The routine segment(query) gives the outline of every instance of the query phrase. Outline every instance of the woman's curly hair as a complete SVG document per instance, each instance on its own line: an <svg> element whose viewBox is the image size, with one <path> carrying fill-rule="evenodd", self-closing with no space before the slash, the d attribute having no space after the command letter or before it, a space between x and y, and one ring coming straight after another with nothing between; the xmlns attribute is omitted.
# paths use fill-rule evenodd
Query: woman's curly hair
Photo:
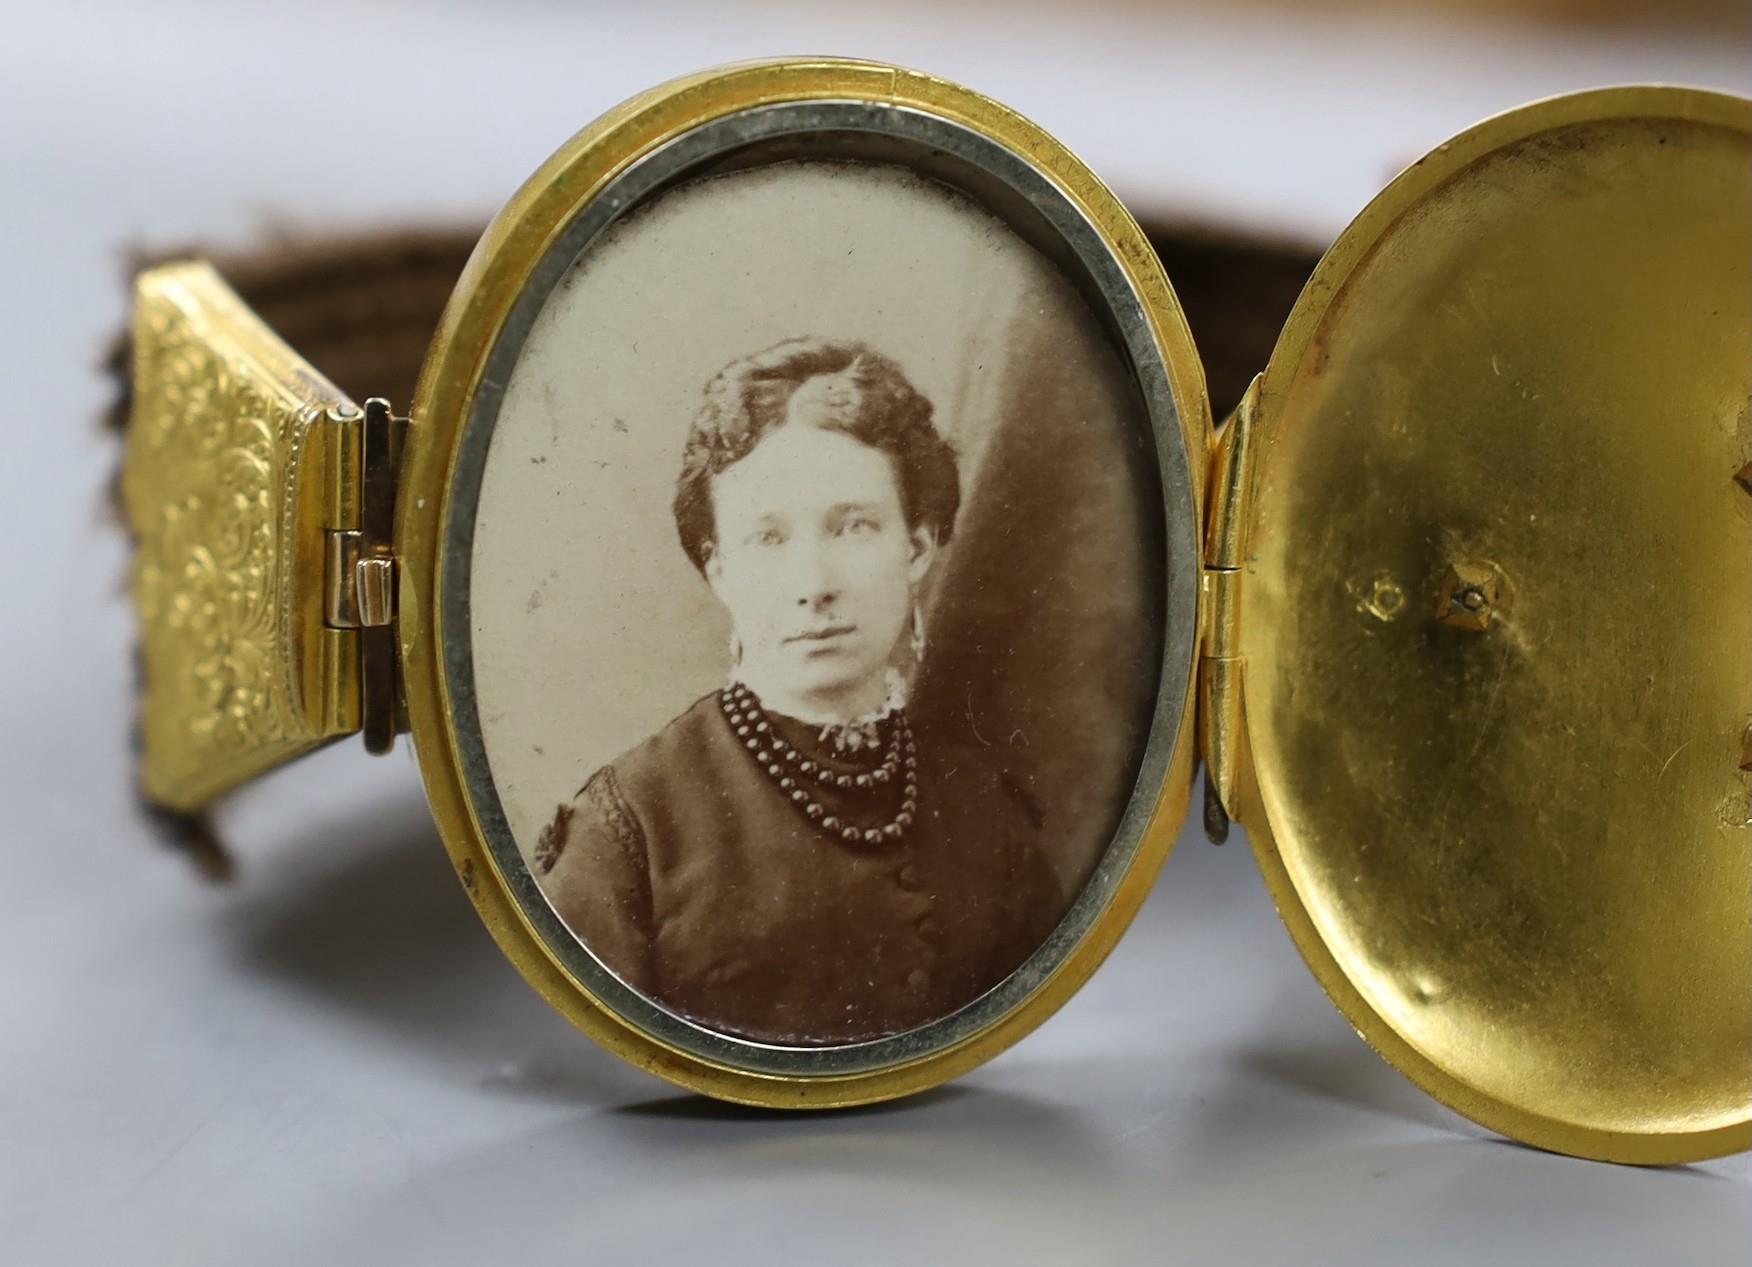
<svg viewBox="0 0 1752 1267"><path fill-rule="evenodd" d="M820 376L843 376L846 389L830 392L824 414L814 424L847 435L887 454L894 467L908 529L928 527L939 544L948 542L960 506L956 454L934 427L932 403L910 383L896 361L857 342L796 337L727 365L706 385L704 402L689 431L672 507L682 547L696 568L703 570L717 544L710 486L711 478L748 454L768 431L784 423L793 394L805 383Z"/></svg>

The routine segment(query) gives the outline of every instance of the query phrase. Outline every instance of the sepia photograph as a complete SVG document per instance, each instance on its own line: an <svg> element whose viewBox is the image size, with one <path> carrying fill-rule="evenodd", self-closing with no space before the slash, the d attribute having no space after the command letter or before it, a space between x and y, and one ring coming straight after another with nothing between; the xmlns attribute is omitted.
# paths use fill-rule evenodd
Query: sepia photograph
<svg viewBox="0 0 1752 1267"><path fill-rule="evenodd" d="M1060 268L966 195L897 165L794 159L700 179L652 197L591 244L545 303L507 384L483 474L472 562L472 641L484 751L518 849L559 919L615 978L668 1011L724 1035L788 1046L831 1046L891 1037L951 1015L1005 980L1046 943L1093 872L1132 792L1158 695L1163 629L1161 498L1148 419L1121 353Z"/></svg>

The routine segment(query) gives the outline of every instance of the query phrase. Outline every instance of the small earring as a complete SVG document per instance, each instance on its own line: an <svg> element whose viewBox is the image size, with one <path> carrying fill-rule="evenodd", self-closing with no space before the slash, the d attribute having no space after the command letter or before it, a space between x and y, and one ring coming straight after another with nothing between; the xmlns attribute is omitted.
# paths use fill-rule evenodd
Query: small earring
<svg viewBox="0 0 1752 1267"><path fill-rule="evenodd" d="M743 654L743 647L737 634L732 630L729 639L728 649L732 669L740 668Z"/></svg>
<svg viewBox="0 0 1752 1267"><path fill-rule="evenodd" d="M912 608L911 615L911 649L915 663L921 663L923 658L927 643L920 607L915 603Z"/></svg>

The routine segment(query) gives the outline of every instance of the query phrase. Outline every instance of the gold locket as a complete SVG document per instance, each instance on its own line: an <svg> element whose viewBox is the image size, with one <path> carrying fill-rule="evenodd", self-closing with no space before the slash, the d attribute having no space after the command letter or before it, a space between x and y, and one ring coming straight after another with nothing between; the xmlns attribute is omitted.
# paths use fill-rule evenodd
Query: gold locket
<svg viewBox="0 0 1752 1267"><path fill-rule="evenodd" d="M1201 761L1208 832L1242 822L1282 919L1327 994L1370 1044L1431 1095L1492 1129L1554 1151L1643 1164L1695 1159L1747 1148L1752 949L1747 850L1752 676L1748 102L1710 92L1641 86L1557 97L1489 119L1440 146L1393 180L1327 251L1235 416L1214 429L1199 358L1163 268L1127 210L1067 150L1010 110L937 78L864 61L808 60L733 66L673 82L618 107L571 140L520 189L484 234L449 302L405 421L378 400L359 408L289 350L198 260L148 270L137 282L133 416L124 475L144 647L143 780L149 800L186 811L319 744L362 730L374 751L410 732L442 839L481 918L526 980L593 1039L650 1072L716 1097L771 1106L838 1106L909 1094L967 1071L1026 1034L1083 984L1138 909L1184 818ZM849 1042L775 1041L656 998L564 921L533 863L548 767L511 749L546 728L568 633L627 658L575 684L597 702L572 714L600 760L632 740L672 683L704 673L682 564L657 546L681 431L625 457L612 406L657 416L744 327L755 354L777 304L858 337L863 319L912 352L888 358L933 390L961 451L968 538L935 599L963 664L924 683L969 682L968 631L1007 629L1013 645L979 654L1011 677L968 693L967 720L1033 719L982 741L995 774L1034 783L1046 852L1067 818L1099 846L1072 865L1057 925L1001 977L941 1016ZM646 934L679 964L713 937L815 928L794 963L833 953L806 892L763 925L772 891L743 892L735 928L674 931L722 900L736 873L663 838L633 788L622 795L664 928ZM995 863L930 917L868 934L872 965L933 922L917 953L959 963L955 914L1007 919L1008 873ZM887 844L874 826L822 880L818 892L840 901ZM570 624L543 625L523 567L569 594ZM810 673L852 643L836 624L812 632ZM1130 629L1131 669L1102 679L1096 652ZM1081 649L1052 686L1027 666L1068 641ZM1007 529L1093 551L1001 551ZM660 776L732 800L703 768ZM790 795L782 745L756 754ZM662 339L615 343L617 315ZM1125 744L1102 739L1107 715L1130 718Z"/></svg>

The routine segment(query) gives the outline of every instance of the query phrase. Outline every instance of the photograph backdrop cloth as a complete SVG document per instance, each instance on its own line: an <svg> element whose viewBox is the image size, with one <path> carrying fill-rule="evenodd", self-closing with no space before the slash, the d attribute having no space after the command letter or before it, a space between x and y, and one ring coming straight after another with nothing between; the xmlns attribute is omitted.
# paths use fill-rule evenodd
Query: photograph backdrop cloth
<svg viewBox="0 0 1752 1267"><path fill-rule="evenodd" d="M588 776L726 680L730 629L721 607L680 549L670 508L684 440L708 380L729 362L798 335L860 341L892 357L934 405L936 425L958 452L964 508L954 539L934 567L923 605L930 646L912 700L923 741L946 732L1003 750L1002 763L1043 813L1043 840L1066 884L1077 884L1095 862L1129 794L1158 686L1162 600L1160 499L1148 426L1125 363L1068 279L999 220L957 193L898 167L809 161L755 168L682 185L634 211L583 253L544 306L508 382L483 475L472 568L471 625L479 712L488 759L512 832L527 858L542 827Z"/></svg>

